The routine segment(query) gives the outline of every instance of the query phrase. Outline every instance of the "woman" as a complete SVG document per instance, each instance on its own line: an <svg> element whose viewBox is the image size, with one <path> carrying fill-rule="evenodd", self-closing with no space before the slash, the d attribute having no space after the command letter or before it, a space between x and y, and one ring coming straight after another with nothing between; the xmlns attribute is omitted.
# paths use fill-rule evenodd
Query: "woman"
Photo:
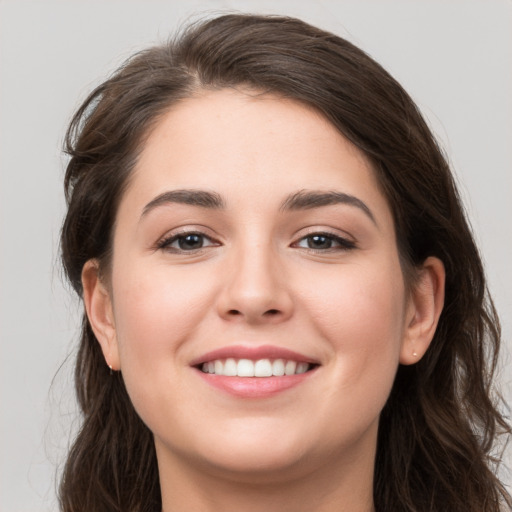
<svg viewBox="0 0 512 512"><path fill-rule="evenodd" d="M489 392L499 347L499 323L487 293L482 266L447 164L410 97L378 64L348 42L291 18L227 15L193 26L174 42L139 53L90 95L73 119L66 139L70 159L65 182L68 211L62 231L63 262L69 279L84 302L85 311L76 371L76 386L84 425L70 452L61 485L61 510L173 511L202 510L498 511L512 501L493 472L492 457L498 434L511 432Z"/></svg>

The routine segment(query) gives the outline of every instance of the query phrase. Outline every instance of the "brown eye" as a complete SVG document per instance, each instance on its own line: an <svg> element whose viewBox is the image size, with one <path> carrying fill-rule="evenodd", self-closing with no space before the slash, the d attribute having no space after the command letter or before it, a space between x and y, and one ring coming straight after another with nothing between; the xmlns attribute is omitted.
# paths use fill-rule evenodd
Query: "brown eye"
<svg viewBox="0 0 512 512"><path fill-rule="evenodd" d="M295 245L298 247L308 249L319 251L340 250L348 250L356 247L355 243L351 241L333 234L327 233L314 233L300 239Z"/></svg>
<svg viewBox="0 0 512 512"><path fill-rule="evenodd" d="M177 239L178 245L180 249L185 251L198 249L203 247L204 243L204 236L197 234L187 234L189 235L182 236Z"/></svg>
<svg viewBox="0 0 512 512"><path fill-rule="evenodd" d="M208 247L218 245L217 243L203 233L197 232L186 232L169 236L158 243L158 248L170 252L180 253L189 252L193 252Z"/></svg>
<svg viewBox="0 0 512 512"><path fill-rule="evenodd" d="M323 235L314 235L306 237L308 248L315 249L328 249L332 247L333 243L333 239Z"/></svg>

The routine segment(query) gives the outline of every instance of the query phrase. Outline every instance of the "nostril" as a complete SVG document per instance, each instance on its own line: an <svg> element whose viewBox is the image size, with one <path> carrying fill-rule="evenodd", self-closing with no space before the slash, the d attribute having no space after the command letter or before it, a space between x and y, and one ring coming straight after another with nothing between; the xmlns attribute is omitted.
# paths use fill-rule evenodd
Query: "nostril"
<svg viewBox="0 0 512 512"><path fill-rule="evenodd" d="M282 314L282 310L273 308L262 312L252 311L245 312L244 310L231 309L227 310L225 314L230 318L239 317L246 317L250 322L258 318L263 319L271 319L280 317Z"/></svg>

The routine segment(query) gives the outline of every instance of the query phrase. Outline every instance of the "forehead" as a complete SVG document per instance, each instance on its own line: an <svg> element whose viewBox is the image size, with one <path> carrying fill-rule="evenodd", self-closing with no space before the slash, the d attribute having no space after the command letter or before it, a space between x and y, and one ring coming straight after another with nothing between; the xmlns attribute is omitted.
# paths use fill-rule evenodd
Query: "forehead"
<svg viewBox="0 0 512 512"><path fill-rule="evenodd" d="M300 189L335 190L354 195L385 209L387 205L381 193L372 167L367 157L351 143L319 112L297 101L251 91L226 90L204 91L175 105L159 119L148 136L135 168L127 193L133 207L142 208L132 200L138 198L140 203L147 202L168 189L185 189L194 188L217 191L227 199L227 203L239 201L271 204L281 204L283 196Z"/></svg>
<svg viewBox="0 0 512 512"><path fill-rule="evenodd" d="M206 153L198 153L190 144L191 140L195 140L196 147L225 156L249 159L257 156L261 158L268 153L281 153L292 158L297 153L290 153L288 149L309 153L313 150L322 153L329 146L338 145L355 159L367 160L364 154L352 144L318 111L296 100L281 97L271 94L246 90L222 89L213 91L199 91L195 96L180 101L174 105L161 117L147 137L141 160L141 168L144 162L157 156L165 145L187 143L179 147L180 154L193 153L198 158Z"/></svg>

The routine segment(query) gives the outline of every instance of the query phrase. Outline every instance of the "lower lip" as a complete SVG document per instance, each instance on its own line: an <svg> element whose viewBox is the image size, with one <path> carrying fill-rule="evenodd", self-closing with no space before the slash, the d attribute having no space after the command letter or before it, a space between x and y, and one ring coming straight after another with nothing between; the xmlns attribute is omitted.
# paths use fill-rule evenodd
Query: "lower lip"
<svg viewBox="0 0 512 512"><path fill-rule="evenodd" d="M197 370L202 379L213 387L240 398L264 398L271 397L299 385L314 373L316 369L300 374L277 377L230 377L205 373L200 370Z"/></svg>

